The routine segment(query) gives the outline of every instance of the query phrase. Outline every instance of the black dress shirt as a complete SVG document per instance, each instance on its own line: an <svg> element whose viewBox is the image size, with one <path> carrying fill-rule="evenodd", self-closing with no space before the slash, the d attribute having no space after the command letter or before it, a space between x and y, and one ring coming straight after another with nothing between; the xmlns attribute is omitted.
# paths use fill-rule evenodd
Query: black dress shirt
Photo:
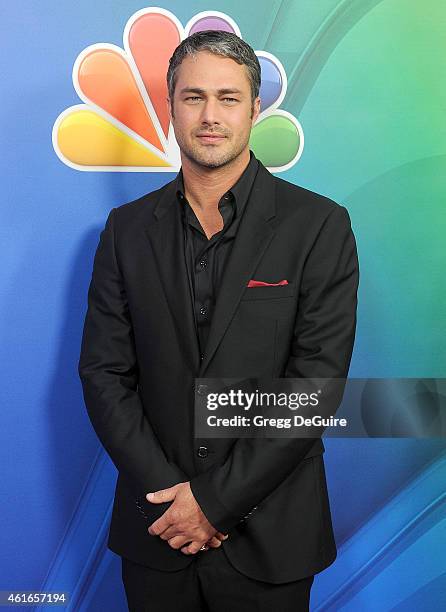
<svg viewBox="0 0 446 612"><path fill-rule="evenodd" d="M185 258L195 317L195 324L202 360L207 342L212 316L225 267L233 245L237 230L258 170L258 162L252 151L250 151L250 160L246 168L234 186L225 193L219 201L218 208L222 216L224 225L221 230L208 239L197 217L185 196L182 170L178 173L176 191L177 198L181 204L184 238Z"/></svg>

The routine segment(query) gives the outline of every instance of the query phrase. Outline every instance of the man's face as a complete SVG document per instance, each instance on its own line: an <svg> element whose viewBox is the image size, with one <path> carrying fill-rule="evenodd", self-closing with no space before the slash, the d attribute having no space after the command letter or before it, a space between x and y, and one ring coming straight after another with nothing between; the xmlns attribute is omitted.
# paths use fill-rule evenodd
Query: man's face
<svg viewBox="0 0 446 612"><path fill-rule="evenodd" d="M248 148L251 129L260 111L260 97L256 98L253 106L251 98L251 87L246 67L231 59L202 51L195 55L186 57L178 68L173 104L168 100L171 120L179 147L182 153L192 161L202 166L213 168L225 165L237 157Z"/></svg>

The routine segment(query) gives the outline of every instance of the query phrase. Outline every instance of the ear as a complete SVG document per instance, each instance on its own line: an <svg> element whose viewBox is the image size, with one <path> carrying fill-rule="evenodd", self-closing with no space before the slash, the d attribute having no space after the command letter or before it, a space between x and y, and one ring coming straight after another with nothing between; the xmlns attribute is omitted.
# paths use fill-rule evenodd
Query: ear
<svg viewBox="0 0 446 612"><path fill-rule="evenodd" d="M166 101L168 109L169 117L170 122L172 122L173 114L173 110L170 98L168 97L166 97Z"/></svg>
<svg viewBox="0 0 446 612"><path fill-rule="evenodd" d="M252 123L253 126L258 117L260 113L260 108L261 100L259 96L255 98L253 106Z"/></svg>

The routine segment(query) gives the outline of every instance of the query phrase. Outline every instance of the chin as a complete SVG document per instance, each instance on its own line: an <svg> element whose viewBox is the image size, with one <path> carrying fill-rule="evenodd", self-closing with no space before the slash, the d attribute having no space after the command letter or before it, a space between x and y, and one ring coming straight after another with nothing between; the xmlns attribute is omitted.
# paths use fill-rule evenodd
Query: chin
<svg viewBox="0 0 446 612"><path fill-rule="evenodd" d="M222 166L229 162L227 161L225 157L225 159L219 160L197 160L198 163L209 168L217 168Z"/></svg>
<svg viewBox="0 0 446 612"><path fill-rule="evenodd" d="M210 155L208 156L193 151L189 156L194 162L202 166L210 168L217 168L225 165L231 162L235 159L240 155L242 151L234 151L221 154L217 156Z"/></svg>

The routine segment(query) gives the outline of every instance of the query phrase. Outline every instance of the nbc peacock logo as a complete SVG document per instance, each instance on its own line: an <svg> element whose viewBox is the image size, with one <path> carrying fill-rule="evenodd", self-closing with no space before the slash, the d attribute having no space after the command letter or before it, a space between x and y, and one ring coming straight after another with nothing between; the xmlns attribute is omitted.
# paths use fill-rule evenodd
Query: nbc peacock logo
<svg viewBox="0 0 446 612"><path fill-rule="evenodd" d="M169 60L174 50L183 39L196 32L206 30L222 30L232 32L242 38L240 30L232 18L221 12L209 11L198 13L184 27L173 13L158 7L149 7L136 12L128 21L124 29L123 49L113 44L99 43L89 46L80 53L73 66L72 78L75 90L83 103L68 108L59 115L53 126L52 139L54 150L62 162L71 168L82 171L137 172L177 172L181 165L179 149L168 115L166 100L168 94L166 76ZM291 114L278 108L286 96L287 78L283 66L276 57L266 51L255 51L261 65L261 112L251 132L250 145L256 156L272 173L290 169L301 156L304 145L303 130L298 120Z"/></svg>

